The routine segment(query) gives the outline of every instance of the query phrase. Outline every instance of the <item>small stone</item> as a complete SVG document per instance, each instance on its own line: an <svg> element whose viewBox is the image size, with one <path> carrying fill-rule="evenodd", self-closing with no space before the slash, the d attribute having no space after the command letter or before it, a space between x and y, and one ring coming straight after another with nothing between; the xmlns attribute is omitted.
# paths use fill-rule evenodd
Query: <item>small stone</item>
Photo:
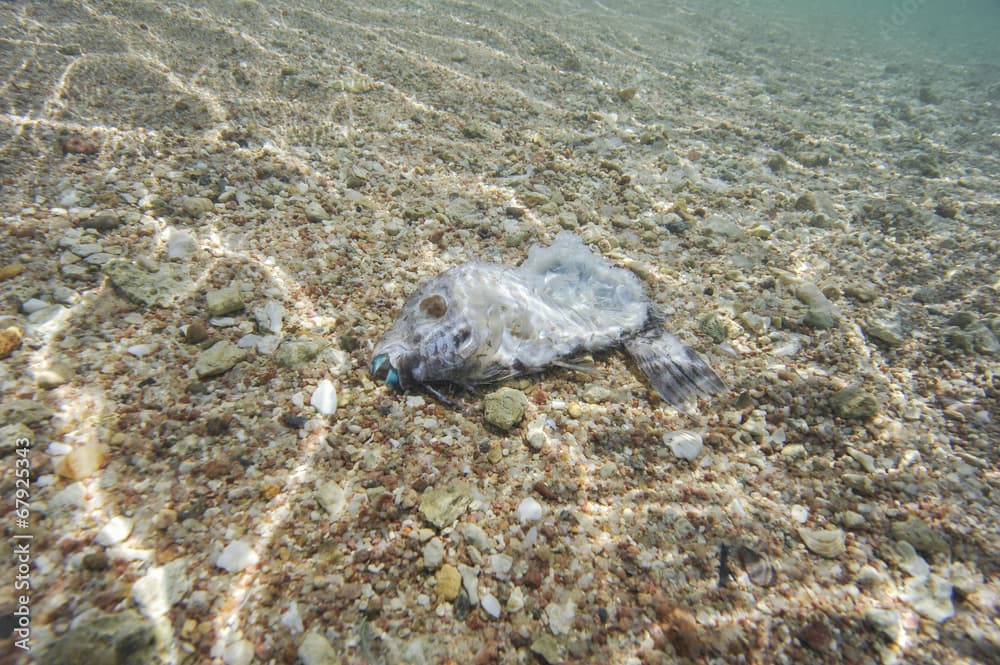
<svg viewBox="0 0 1000 665"><path fill-rule="evenodd" d="M815 212L819 210L818 200L815 194L811 192L807 192L800 195L796 200L794 204L794 208L796 211L807 212Z"/></svg>
<svg viewBox="0 0 1000 665"><path fill-rule="evenodd" d="M113 230L121 225L121 219L116 212L109 210L98 212L98 213L91 217L84 220L80 224L82 228L103 231Z"/></svg>
<svg viewBox="0 0 1000 665"><path fill-rule="evenodd" d="M467 510L472 501L472 493L471 488L466 482L458 481L445 486L425 491L421 498L419 509L424 518L438 529L442 529L450 525Z"/></svg>
<svg viewBox="0 0 1000 665"><path fill-rule="evenodd" d="M901 594L902 598L910 605L917 614L938 623L942 623L955 615L955 610L952 601L953 587L947 579L934 573L923 577L914 576L908 579Z"/></svg>
<svg viewBox="0 0 1000 665"><path fill-rule="evenodd" d="M835 558L844 552L846 548L844 531L837 529L813 529L805 527L800 527L797 532L808 549L814 553L827 558Z"/></svg>
<svg viewBox="0 0 1000 665"><path fill-rule="evenodd" d="M74 480L80 480L90 477L107 462L107 451L101 444L91 443L74 449L56 463L56 472L61 476Z"/></svg>
<svg viewBox="0 0 1000 665"><path fill-rule="evenodd" d="M331 415L336 411L338 404L337 394L335 385L329 379L324 379L320 381L312 395L310 403L317 411L320 415Z"/></svg>
<svg viewBox="0 0 1000 665"><path fill-rule="evenodd" d="M185 342L189 344L198 344L208 338L208 332L204 323L200 321L194 321L188 325L185 331Z"/></svg>
<svg viewBox="0 0 1000 665"><path fill-rule="evenodd" d="M230 369L247 357L247 352L227 340L221 340L208 349L199 353L195 362L195 372L201 380L222 374Z"/></svg>
<svg viewBox="0 0 1000 665"><path fill-rule="evenodd" d="M480 599L480 604L484 611L490 616L494 618L499 618L501 613L501 606L498 600L491 594L487 593Z"/></svg>
<svg viewBox="0 0 1000 665"><path fill-rule="evenodd" d="M584 402L591 404L599 404L607 402L611 400L613 393L607 386L595 383L589 385L584 391L581 397Z"/></svg>
<svg viewBox="0 0 1000 665"><path fill-rule="evenodd" d="M857 529L861 527L865 524L865 520L864 516L857 512L848 510L841 514L841 524L847 529Z"/></svg>
<svg viewBox="0 0 1000 665"><path fill-rule="evenodd" d="M950 552L950 546L945 538L915 515L904 521L893 523L891 528L894 539L908 542L918 551L928 556L932 556L936 554Z"/></svg>
<svg viewBox="0 0 1000 665"><path fill-rule="evenodd" d="M126 540L132 531L133 526L133 522L130 518L122 516L116 516L101 528L96 537L96 542L103 546L109 546L118 544Z"/></svg>
<svg viewBox="0 0 1000 665"><path fill-rule="evenodd" d="M743 239L747 236L734 220L720 215L711 215L701 223L701 228L710 235L716 235L735 240Z"/></svg>
<svg viewBox="0 0 1000 665"><path fill-rule="evenodd" d="M467 523L462 525L461 530L462 535L467 544L471 545L481 552L485 552L490 549L490 543L487 534L481 527L473 523Z"/></svg>
<svg viewBox="0 0 1000 665"><path fill-rule="evenodd" d="M445 548L443 543L439 538L435 537L426 542L423 548L423 563L424 567L430 570L437 570L442 566L445 555Z"/></svg>
<svg viewBox="0 0 1000 665"><path fill-rule="evenodd" d="M703 447L703 442L702 435L697 432L689 430L680 430L664 434L663 439L664 443L669 446L672 452L676 457L690 461L694 460L701 454Z"/></svg>
<svg viewBox="0 0 1000 665"><path fill-rule="evenodd" d="M835 414L839 417L850 420L866 420L878 413L879 407L877 400L859 387L851 386L835 392L829 400Z"/></svg>
<svg viewBox="0 0 1000 665"><path fill-rule="evenodd" d="M225 665L250 665L254 658L254 649L253 644L248 640L244 638L228 643L224 646L222 654L222 659Z"/></svg>
<svg viewBox="0 0 1000 665"><path fill-rule="evenodd" d="M454 566L450 564L443 564L436 574L436 590L439 597L447 601L454 601L458 596L461 589L462 581L461 575L458 569Z"/></svg>
<svg viewBox="0 0 1000 665"><path fill-rule="evenodd" d="M259 561L259 557L250 544L242 540L237 540L228 544L216 559L215 565L231 573L239 572L256 565Z"/></svg>
<svg viewBox="0 0 1000 665"><path fill-rule="evenodd" d="M527 497L520 502L516 512L518 520L522 524L528 522L536 522L541 519L543 512L542 506L538 501L531 497Z"/></svg>
<svg viewBox="0 0 1000 665"><path fill-rule="evenodd" d="M298 657L301 661L303 665L340 665L343 661L337 654L334 648L326 638L317 632L308 632L298 649Z"/></svg>
<svg viewBox="0 0 1000 665"><path fill-rule="evenodd" d="M902 323L900 315L896 312L886 311L878 311L869 316L863 327L867 335L891 347L901 346L905 341L902 330Z"/></svg>
<svg viewBox="0 0 1000 665"><path fill-rule="evenodd" d="M315 495L321 506L327 511L332 521L337 520L343 512L347 504L348 495L344 488L332 480L327 480L317 488Z"/></svg>
<svg viewBox="0 0 1000 665"><path fill-rule="evenodd" d="M268 300L265 305L254 312L255 317L260 332L272 335L280 335L283 327L284 308L279 302L272 300Z"/></svg>
<svg viewBox="0 0 1000 665"><path fill-rule="evenodd" d="M503 580L509 579L511 571L513 567L513 558L509 555L502 553L498 553L489 557L490 564L494 577Z"/></svg>
<svg viewBox="0 0 1000 665"><path fill-rule="evenodd" d="M872 627L887 638L893 643L898 643L902 633L901 621L899 613L893 610L872 608L865 611L864 617L865 623Z"/></svg>
<svg viewBox="0 0 1000 665"><path fill-rule="evenodd" d="M208 311L211 316L222 316L236 312L244 308L244 303L241 290L238 285L232 285L227 287L209 292L206 297Z"/></svg>
<svg viewBox="0 0 1000 665"><path fill-rule="evenodd" d="M555 635L564 635L569 633L572 629L575 618L575 603L571 598L562 603L550 602L545 608L544 612L546 621L552 634Z"/></svg>
<svg viewBox="0 0 1000 665"><path fill-rule="evenodd" d="M111 614L93 611L73 622L66 632L40 646L36 655L32 653L34 662L55 665L84 662L88 665L130 665L162 663L160 656L174 639L172 631L163 629L162 625L142 618L132 610Z"/></svg>
<svg viewBox="0 0 1000 665"><path fill-rule="evenodd" d="M533 640L530 646L530 650L549 665L557 665L564 662L562 644L552 636L543 634Z"/></svg>
<svg viewBox="0 0 1000 665"><path fill-rule="evenodd" d="M515 586L511 591L505 606L506 610L510 613L514 613L520 611L525 606L525 598L523 592L520 587Z"/></svg>
<svg viewBox="0 0 1000 665"><path fill-rule="evenodd" d="M93 572L101 572L109 569L110 565L110 561L106 553L102 550L97 552L88 553L81 559L81 564L84 569Z"/></svg>
<svg viewBox="0 0 1000 665"><path fill-rule="evenodd" d="M115 259L105 264L102 269L117 290L128 299L141 305L163 307L173 304L179 297L187 292L191 286L189 277L183 267L170 264L158 266L152 271L123 259Z"/></svg>
<svg viewBox="0 0 1000 665"><path fill-rule="evenodd" d="M505 386L485 396L483 401L484 415L484 421L504 431L508 431L520 423L524 416L525 411L528 405L528 398L520 391Z"/></svg>
<svg viewBox="0 0 1000 665"><path fill-rule="evenodd" d="M17 326L10 326L0 332L0 359L7 358L17 349L21 346L23 335L22 331Z"/></svg>
<svg viewBox="0 0 1000 665"><path fill-rule="evenodd" d="M186 196L181 198L180 203L181 210L188 216L196 219L213 210L214 206L213 202L209 198L201 197Z"/></svg>
<svg viewBox="0 0 1000 665"><path fill-rule="evenodd" d="M174 560L161 567L153 567L141 578L132 585L132 597L141 614L150 618L157 618L164 615L191 590L191 583L187 575L187 560L183 557Z"/></svg>
<svg viewBox="0 0 1000 665"><path fill-rule="evenodd" d="M817 330L828 330L837 326L838 320L831 306L824 307L819 306L815 307L810 307L803 319L803 324Z"/></svg>
<svg viewBox="0 0 1000 665"><path fill-rule="evenodd" d="M196 238L188 231L172 227L168 227L165 232L167 239L167 256L169 260L177 260L182 261L188 259L197 251L198 247Z"/></svg>
<svg viewBox="0 0 1000 665"><path fill-rule="evenodd" d="M305 207L304 212L308 221L313 222L321 222L329 219L330 215L320 203L311 200Z"/></svg>
<svg viewBox="0 0 1000 665"><path fill-rule="evenodd" d="M7 264L1 267L0 268L0 281L4 281L20 275L25 270L25 266L23 264L16 263L12 264Z"/></svg>
<svg viewBox="0 0 1000 665"><path fill-rule="evenodd" d="M293 339L282 342L276 351L275 358L280 366L288 368L296 368L306 364L312 362L327 345L323 341L308 339Z"/></svg>
<svg viewBox="0 0 1000 665"><path fill-rule="evenodd" d="M138 344L127 347L126 352L133 356L140 358L147 356L155 352L158 347L154 344Z"/></svg>
<svg viewBox="0 0 1000 665"><path fill-rule="evenodd" d="M549 438L546 431L547 422L547 418L543 413L529 423L526 428L524 438L529 448L537 452L543 449L549 442Z"/></svg>

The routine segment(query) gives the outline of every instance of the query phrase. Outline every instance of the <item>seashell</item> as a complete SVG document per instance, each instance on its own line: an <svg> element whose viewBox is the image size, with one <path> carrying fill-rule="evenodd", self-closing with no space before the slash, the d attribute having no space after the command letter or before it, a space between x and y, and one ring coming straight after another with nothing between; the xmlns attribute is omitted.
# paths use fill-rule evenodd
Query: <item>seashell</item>
<svg viewBox="0 0 1000 665"><path fill-rule="evenodd" d="M835 558L846 550L845 533L840 529L812 529L805 527L800 527L797 532L809 551L827 558Z"/></svg>
<svg viewBox="0 0 1000 665"><path fill-rule="evenodd" d="M775 581L775 572L773 567L767 559L753 550L744 546L740 546L737 550L737 557L752 583L758 586L765 587L771 586Z"/></svg>

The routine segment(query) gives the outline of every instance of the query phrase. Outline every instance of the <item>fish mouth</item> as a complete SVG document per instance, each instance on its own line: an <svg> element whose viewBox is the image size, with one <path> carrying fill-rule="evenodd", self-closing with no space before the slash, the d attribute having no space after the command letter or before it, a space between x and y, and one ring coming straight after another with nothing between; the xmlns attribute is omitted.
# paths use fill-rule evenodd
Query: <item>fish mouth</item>
<svg viewBox="0 0 1000 665"><path fill-rule="evenodd" d="M392 365L387 354L383 353L375 356L371 362L370 371L373 376L377 379L382 380L389 386L398 390L402 388L398 371Z"/></svg>

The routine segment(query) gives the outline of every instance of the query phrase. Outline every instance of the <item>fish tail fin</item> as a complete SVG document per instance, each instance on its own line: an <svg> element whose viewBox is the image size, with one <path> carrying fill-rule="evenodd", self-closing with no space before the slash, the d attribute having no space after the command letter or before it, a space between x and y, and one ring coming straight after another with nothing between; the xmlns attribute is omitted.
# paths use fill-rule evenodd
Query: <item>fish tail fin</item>
<svg viewBox="0 0 1000 665"><path fill-rule="evenodd" d="M628 353L662 398L672 406L689 415L695 413L695 399L701 396L706 397L725 390L726 386L714 371L694 350L687 346L676 337L663 329L656 316L644 331L624 343Z"/></svg>

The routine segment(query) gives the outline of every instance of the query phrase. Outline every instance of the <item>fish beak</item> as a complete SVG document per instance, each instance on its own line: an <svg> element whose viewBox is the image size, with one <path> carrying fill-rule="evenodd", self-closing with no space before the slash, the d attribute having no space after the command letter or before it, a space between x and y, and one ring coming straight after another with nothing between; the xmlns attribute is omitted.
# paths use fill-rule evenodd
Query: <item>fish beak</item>
<svg viewBox="0 0 1000 665"><path fill-rule="evenodd" d="M383 380L389 386L397 390L401 390L401 380L398 372L391 364L387 354L379 354L373 358L370 368L372 375L377 379Z"/></svg>
<svg viewBox="0 0 1000 665"><path fill-rule="evenodd" d="M398 373L395 368L390 368L387 373L385 380L386 384L394 389L401 390L400 378Z"/></svg>
<svg viewBox="0 0 1000 665"><path fill-rule="evenodd" d="M371 363L370 368L371 374L377 378L381 379L386 377L386 374L391 367L387 354L379 354L374 357Z"/></svg>

